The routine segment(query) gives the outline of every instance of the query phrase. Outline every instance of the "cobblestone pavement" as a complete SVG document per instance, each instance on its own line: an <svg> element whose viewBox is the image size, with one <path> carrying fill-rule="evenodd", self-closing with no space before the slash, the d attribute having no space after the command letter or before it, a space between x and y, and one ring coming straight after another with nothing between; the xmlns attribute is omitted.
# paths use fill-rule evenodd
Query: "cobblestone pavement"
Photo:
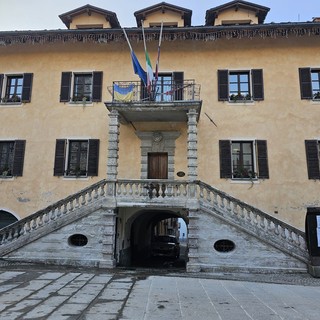
<svg viewBox="0 0 320 320"><path fill-rule="evenodd" d="M112 270L78 269L25 266L1 266L0 271L0 319L33 319L65 320L86 319L102 320L115 319L146 320L193 319L210 320L214 319L225 320L263 319L318 320L320 312L320 279L315 279L306 274L293 275L260 275L244 274L235 276L224 274L216 275L196 274L190 275L182 271L158 270Z"/></svg>

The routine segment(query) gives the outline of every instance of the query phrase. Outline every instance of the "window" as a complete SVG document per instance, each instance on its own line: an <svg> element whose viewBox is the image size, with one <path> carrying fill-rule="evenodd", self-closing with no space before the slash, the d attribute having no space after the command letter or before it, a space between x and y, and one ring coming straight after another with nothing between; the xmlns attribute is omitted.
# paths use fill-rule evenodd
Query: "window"
<svg viewBox="0 0 320 320"><path fill-rule="evenodd" d="M2 103L26 103L31 102L31 91L33 75L32 73L26 73L24 74L12 75L8 75L0 74L0 94Z"/></svg>
<svg viewBox="0 0 320 320"><path fill-rule="evenodd" d="M306 156L307 163L308 177L310 179L320 179L320 141L316 140L306 140L305 142Z"/></svg>
<svg viewBox="0 0 320 320"><path fill-rule="evenodd" d="M75 73L69 72L63 72L61 79L60 98L60 102L100 102L102 98L102 72Z"/></svg>
<svg viewBox="0 0 320 320"><path fill-rule="evenodd" d="M232 154L232 168L233 178L256 178L256 171L254 165L253 142L231 142Z"/></svg>
<svg viewBox="0 0 320 320"><path fill-rule="evenodd" d="M223 178L237 179L250 180L259 178L262 179L269 179L269 174L267 152L267 143L265 140L249 141L238 141L222 140L219 141L220 159L220 177Z"/></svg>
<svg viewBox="0 0 320 320"><path fill-rule="evenodd" d="M172 73L160 73L158 76L158 81L156 82L156 86L154 94L151 98L159 102L163 102L178 101L183 100L184 96L184 72L174 72ZM150 99L149 95L145 86L143 82L141 82L141 99L144 100Z"/></svg>
<svg viewBox="0 0 320 320"><path fill-rule="evenodd" d="M57 139L56 142L55 160L54 169L54 176L78 177L97 176L98 174L99 143L99 140L95 139L77 140Z"/></svg>
<svg viewBox="0 0 320 320"><path fill-rule="evenodd" d="M300 91L301 95L301 99L320 100L320 69L302 68L299 69Z"/></svg>
<svg viewBox="0 0 320 320"><path fill-rule="evenodd" d="M17 176L22 176L23 170L24 157L25 149L25 140L18 140L14 141L0 141L0 178L3 178Z"/></svg>
<svg viewBox="0 0 320 320"><path fill-rule="evenodd" d="M218 100L221 101L239 102L256 100L256 101L264 99L263 80L263 69L252 69L254 70L243 71L218 70Z"/></svg>

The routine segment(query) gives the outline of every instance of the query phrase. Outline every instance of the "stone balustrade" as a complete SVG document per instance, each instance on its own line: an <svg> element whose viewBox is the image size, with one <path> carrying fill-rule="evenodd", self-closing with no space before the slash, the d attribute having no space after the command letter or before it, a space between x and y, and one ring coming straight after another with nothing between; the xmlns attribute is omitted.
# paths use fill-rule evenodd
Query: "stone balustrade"
<svg viewBox="0 0 320 320"><path fill-rule="evenodd" d="M301 259L306 261L308 257L306 246L305 236L303 232L247 204L200 181L193 182L172 180L103 180L23 219L11 225L0 230L0 255L6 254L4 248L7 244L11 244L18 240L30 238L30 234L35 234L45 226L54 223L67 216L76 215L79 209L89 206L97 201L115 199L117 203L130 205L139 203L143 206L150 204L167 206L179 204L185 208L188 200L198 200L202 210L218 215L226 221L240 228Z"/></svg>
<svg viewBox="0 0 320 320"><path fill-rule="evenodd" d="M214 211L218 213L226 220L238 226L242 227L254 235L258 236L266 241L271 243L280 249L286 249L287 252L301 258L306 262L308 259L308 255L304 231L303 232L268 214L241 201L202 182L198 182L197 196L202 205L201 207L207 207L209 211Z"/></svg>

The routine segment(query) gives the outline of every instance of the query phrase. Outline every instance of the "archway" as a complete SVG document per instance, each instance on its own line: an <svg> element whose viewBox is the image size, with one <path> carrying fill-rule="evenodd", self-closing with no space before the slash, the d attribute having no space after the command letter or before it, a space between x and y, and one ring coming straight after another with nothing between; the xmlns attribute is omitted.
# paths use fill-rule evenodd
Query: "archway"
<svg viewBox="0 0 320 320"><path fill-rule="evenodd" d="M12 214L4 210L0 210L0 229L5 227L17 221L19 220Z"/></svg>
<svg viewBox="0 0 320 320"><path fill-rule="evenodd" d="M186 212L166 210L142 210L132 215L130 226L127 231L128 232L127 237L130 233L130 266L141 267L150 267L163 268L172 267L185 268L187 255L186 249L187 247L187 219ZM155 250L155 243L163 236L170 236L170 238L161 250ZM183 231L183 237L180 233L180 226L184 226ZM180 243L181 238L184 237L184 241Z"/></svg>

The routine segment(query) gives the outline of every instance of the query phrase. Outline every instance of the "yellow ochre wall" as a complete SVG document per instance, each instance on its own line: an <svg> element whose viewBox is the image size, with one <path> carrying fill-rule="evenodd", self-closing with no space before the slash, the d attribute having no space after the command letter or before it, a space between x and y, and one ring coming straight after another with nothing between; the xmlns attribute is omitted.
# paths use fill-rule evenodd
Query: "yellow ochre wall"
<svg viewBox="0 0 320 320"><path fill-rule="evenodd" d="M245 21L250 21L250 24L258 24L258 18L254 12L250 10L247 10L240 8L236 11L235 8L231 8L223 11L219 13L217 17L215 19L214 25L222 25L226 22L229 21L236 21L240 22L244 20Z"/></svg>
<svg viewBox="0 0 320 320"><path fill-rule="evenodd" d="M150 13L143 21L143 25L144 27L148 27L154 23L158 23L156 24L163 22L164 26L167 24L177 23L178 28L179 27L183 27L184 25L184 21L181 16L181 14L168 10L166 10L165 13L159 12Z"/></svg>
<svg viewBox="0 0 320 320"><path fill-rule="evenodd" d="M103 29L104 28L111 28L110 22L105 19L105 17L100 14L94 13L96 12L91 12L90 16L86 13L81 14L76 16L72 18L72 22L70 24L70 29L77 29L79 25L80 26L101 25Z"/></svg>
<svg viewBox="0 0 320 320"><path fill-rule="evenodd" d="M319 67L320 55L316 39L311 36L273 39L236 39L212 41L162 41L160 71L183 71L185 79L194 79L201 87L202 109L198 126L198 173L199 179L302 229L307 206L319 206L319 181L308 180L304 139L320 139L319 113L320 104L300 99L298 67ZM31 103L18 106L0 105L0 139L26 139L26 147L23 176L11 179L0 179L0 207L22 218L58 200L106 177L108 131L109 113L103 103L112 99L106 88L114 81L125 80L140 80L133 72L127 42L79 43L24 45L0 47L0 73L19 73L30 72L34 73ZM237 182L220 178L219 159L219 142L223 139L267 139L270 179L260 180L256 183L246 182ZM91 138L100 139L99 177L85 179L67 179L53 176L55 141L59 138ZM264 82L264 101L242 104L238 103L218 102L217 69L246 70L263 68ZM103 71L103 95L102 102L84 106L59 102L61 75L62 71ZM140 142L132 125L121 125L120 133L118 178L140 178ZM133 123L137 131L181 131L181 136L176 140L175 175L179 171L187 171L187 123ZM142 65L144 60L143 41L131 44ZM158 41L147 43L149 54L154 67L156 59ZM206 114L217 124L216 128Z"/></svg>

